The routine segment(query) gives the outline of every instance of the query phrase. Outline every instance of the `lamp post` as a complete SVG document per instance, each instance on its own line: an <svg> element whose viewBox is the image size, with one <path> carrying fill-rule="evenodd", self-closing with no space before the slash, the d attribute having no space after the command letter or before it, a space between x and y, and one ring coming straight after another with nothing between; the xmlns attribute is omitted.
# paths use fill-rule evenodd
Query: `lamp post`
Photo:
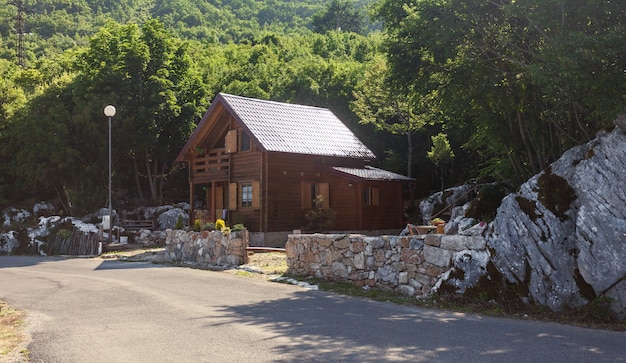
<svg viewBox="0 0 626 363"><path fill-rule="evenodd" d="M108 149L109 178L108 196L109 202L109 227L108 242L111 243L112 237L112 201L112 171L111 136L111 119L116 113L115 107L111 105L107 105L104 109L104 113L108 118L108 126L109 132L108 139L109 151Z"/></svg>

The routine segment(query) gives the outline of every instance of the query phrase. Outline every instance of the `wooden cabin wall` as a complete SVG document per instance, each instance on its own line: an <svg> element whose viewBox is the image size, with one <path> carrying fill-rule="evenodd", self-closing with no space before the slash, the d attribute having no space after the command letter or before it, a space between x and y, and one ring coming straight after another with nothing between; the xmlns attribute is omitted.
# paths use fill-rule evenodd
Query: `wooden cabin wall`
<svg viewBox="0 0 626 363"><path fill-rule="evenodd" d="M290 231L294 229L305 229L308 223L305 218L306 211L301 208L301 181L320 182L324 180L314 165L320 162L320 157L308 155L300 155L277 153L268 153L267 217L268 231Z"/></svg>
<svg viewBox="0 0 626 363"><path fill-rule="evenodd" d="M330 188L330 208L336 212L336 223L333 230L358 230L362 229L360 221L361 217L360 212L361 204L359 184L348 179L339 177L335 174L328 176L331 183Z"/></svg>
<svg viewBox="0 0 626 363"><path fill-rule="evenodd" d="M402 229L405 225L402 196L402 184L399 182L366 182L362 183L362 188L373 187L378 188L379 198L379 206L368 206L363 203L362 216L363 229L367 230Z"/></svg>
<svg viewBox="0 0 626 363"><path fill-rule="evenodd" d="M229 183L237 183L259 181L262 189L261 171L262 165L262 152L253 147L251 151L231 153L231 158ZM231 226L238 223L244 224L250 231L255 232L262 231L262 227L261 223L262 219L260 209L242 209L239 204L237 210L233 210L229 211L229 222Z"/></svg>

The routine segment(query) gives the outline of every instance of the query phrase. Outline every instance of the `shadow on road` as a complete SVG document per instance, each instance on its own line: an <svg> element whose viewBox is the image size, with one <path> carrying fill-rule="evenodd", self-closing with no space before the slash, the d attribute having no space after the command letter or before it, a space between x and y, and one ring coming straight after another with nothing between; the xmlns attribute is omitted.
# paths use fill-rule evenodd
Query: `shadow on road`
<svg viewBox="0 0 626 363"><path fill-rule="evenodd" d="M22 267L38 265L38 264L50 262L54 262L66 260L66 258L60 257L38 256L0 256L0 268L7 268Z"/></svg>
<svg viewBox="0 0 626 363"><path fill-rule="evenodd" d="M109 260L103 260L102 263L94 270L112 270L135 269L162 268L167 268L172 266L160 264L156 264L148 262L133 262L129 261Z"/></svg>
<svg viewBox="0 0 626 363"><path fill-rule="evenodd" d="M478 361L482 362L523 361L564 361L551 346L566 346L570 357L587 361L626 359L625 355L604 354L612 345L601 338L585 341L576 329L555 324L537 324L533 322L491 318L450 312L397 306L390 304L318 292L299 292L294 299L285 299L250 305L221 307L221 311L234 322L267 329L275 333L275 338L287 338L289 343L278 346L279 353L291 357L296 361L348 361L371 362L394 361Z"/></svg>

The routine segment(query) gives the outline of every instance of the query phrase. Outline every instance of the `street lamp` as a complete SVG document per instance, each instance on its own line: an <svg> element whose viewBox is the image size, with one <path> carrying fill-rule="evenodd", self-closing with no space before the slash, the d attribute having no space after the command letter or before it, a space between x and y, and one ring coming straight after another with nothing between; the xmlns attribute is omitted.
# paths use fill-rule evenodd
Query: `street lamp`
<svg viewBox="0 0 626 363"><path fill-rule="evenodd" d="M109 163L109 186L108 190L109 196L108 194L109 204L109 227L108 242L111 243L112 237L112 191L112 171L111 136L111 119L116 113L115 107L111 105L107 105L104 109L104 113L108 118L108 122L109 134L108 139L109 149L108 153Z"/></svg>

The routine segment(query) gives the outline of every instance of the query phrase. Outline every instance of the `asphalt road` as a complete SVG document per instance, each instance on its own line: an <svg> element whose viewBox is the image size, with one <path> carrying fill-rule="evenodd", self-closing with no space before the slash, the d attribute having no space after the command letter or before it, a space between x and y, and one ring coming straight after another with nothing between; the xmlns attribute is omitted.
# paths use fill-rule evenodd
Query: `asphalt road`
<svg viewBox="0 0 626 363"><path fill-rule="evenodd" d="M395 361L428 362L610 362L626 361L626 333L594 330L539 322L502 319L421 309L348 297L224 273L146 263L96 259L72 259L2 256L0 260L0 298L29 312L28 325L32 339L29 348L33 362L330 362L340 361L377 362Z"/></svg>

